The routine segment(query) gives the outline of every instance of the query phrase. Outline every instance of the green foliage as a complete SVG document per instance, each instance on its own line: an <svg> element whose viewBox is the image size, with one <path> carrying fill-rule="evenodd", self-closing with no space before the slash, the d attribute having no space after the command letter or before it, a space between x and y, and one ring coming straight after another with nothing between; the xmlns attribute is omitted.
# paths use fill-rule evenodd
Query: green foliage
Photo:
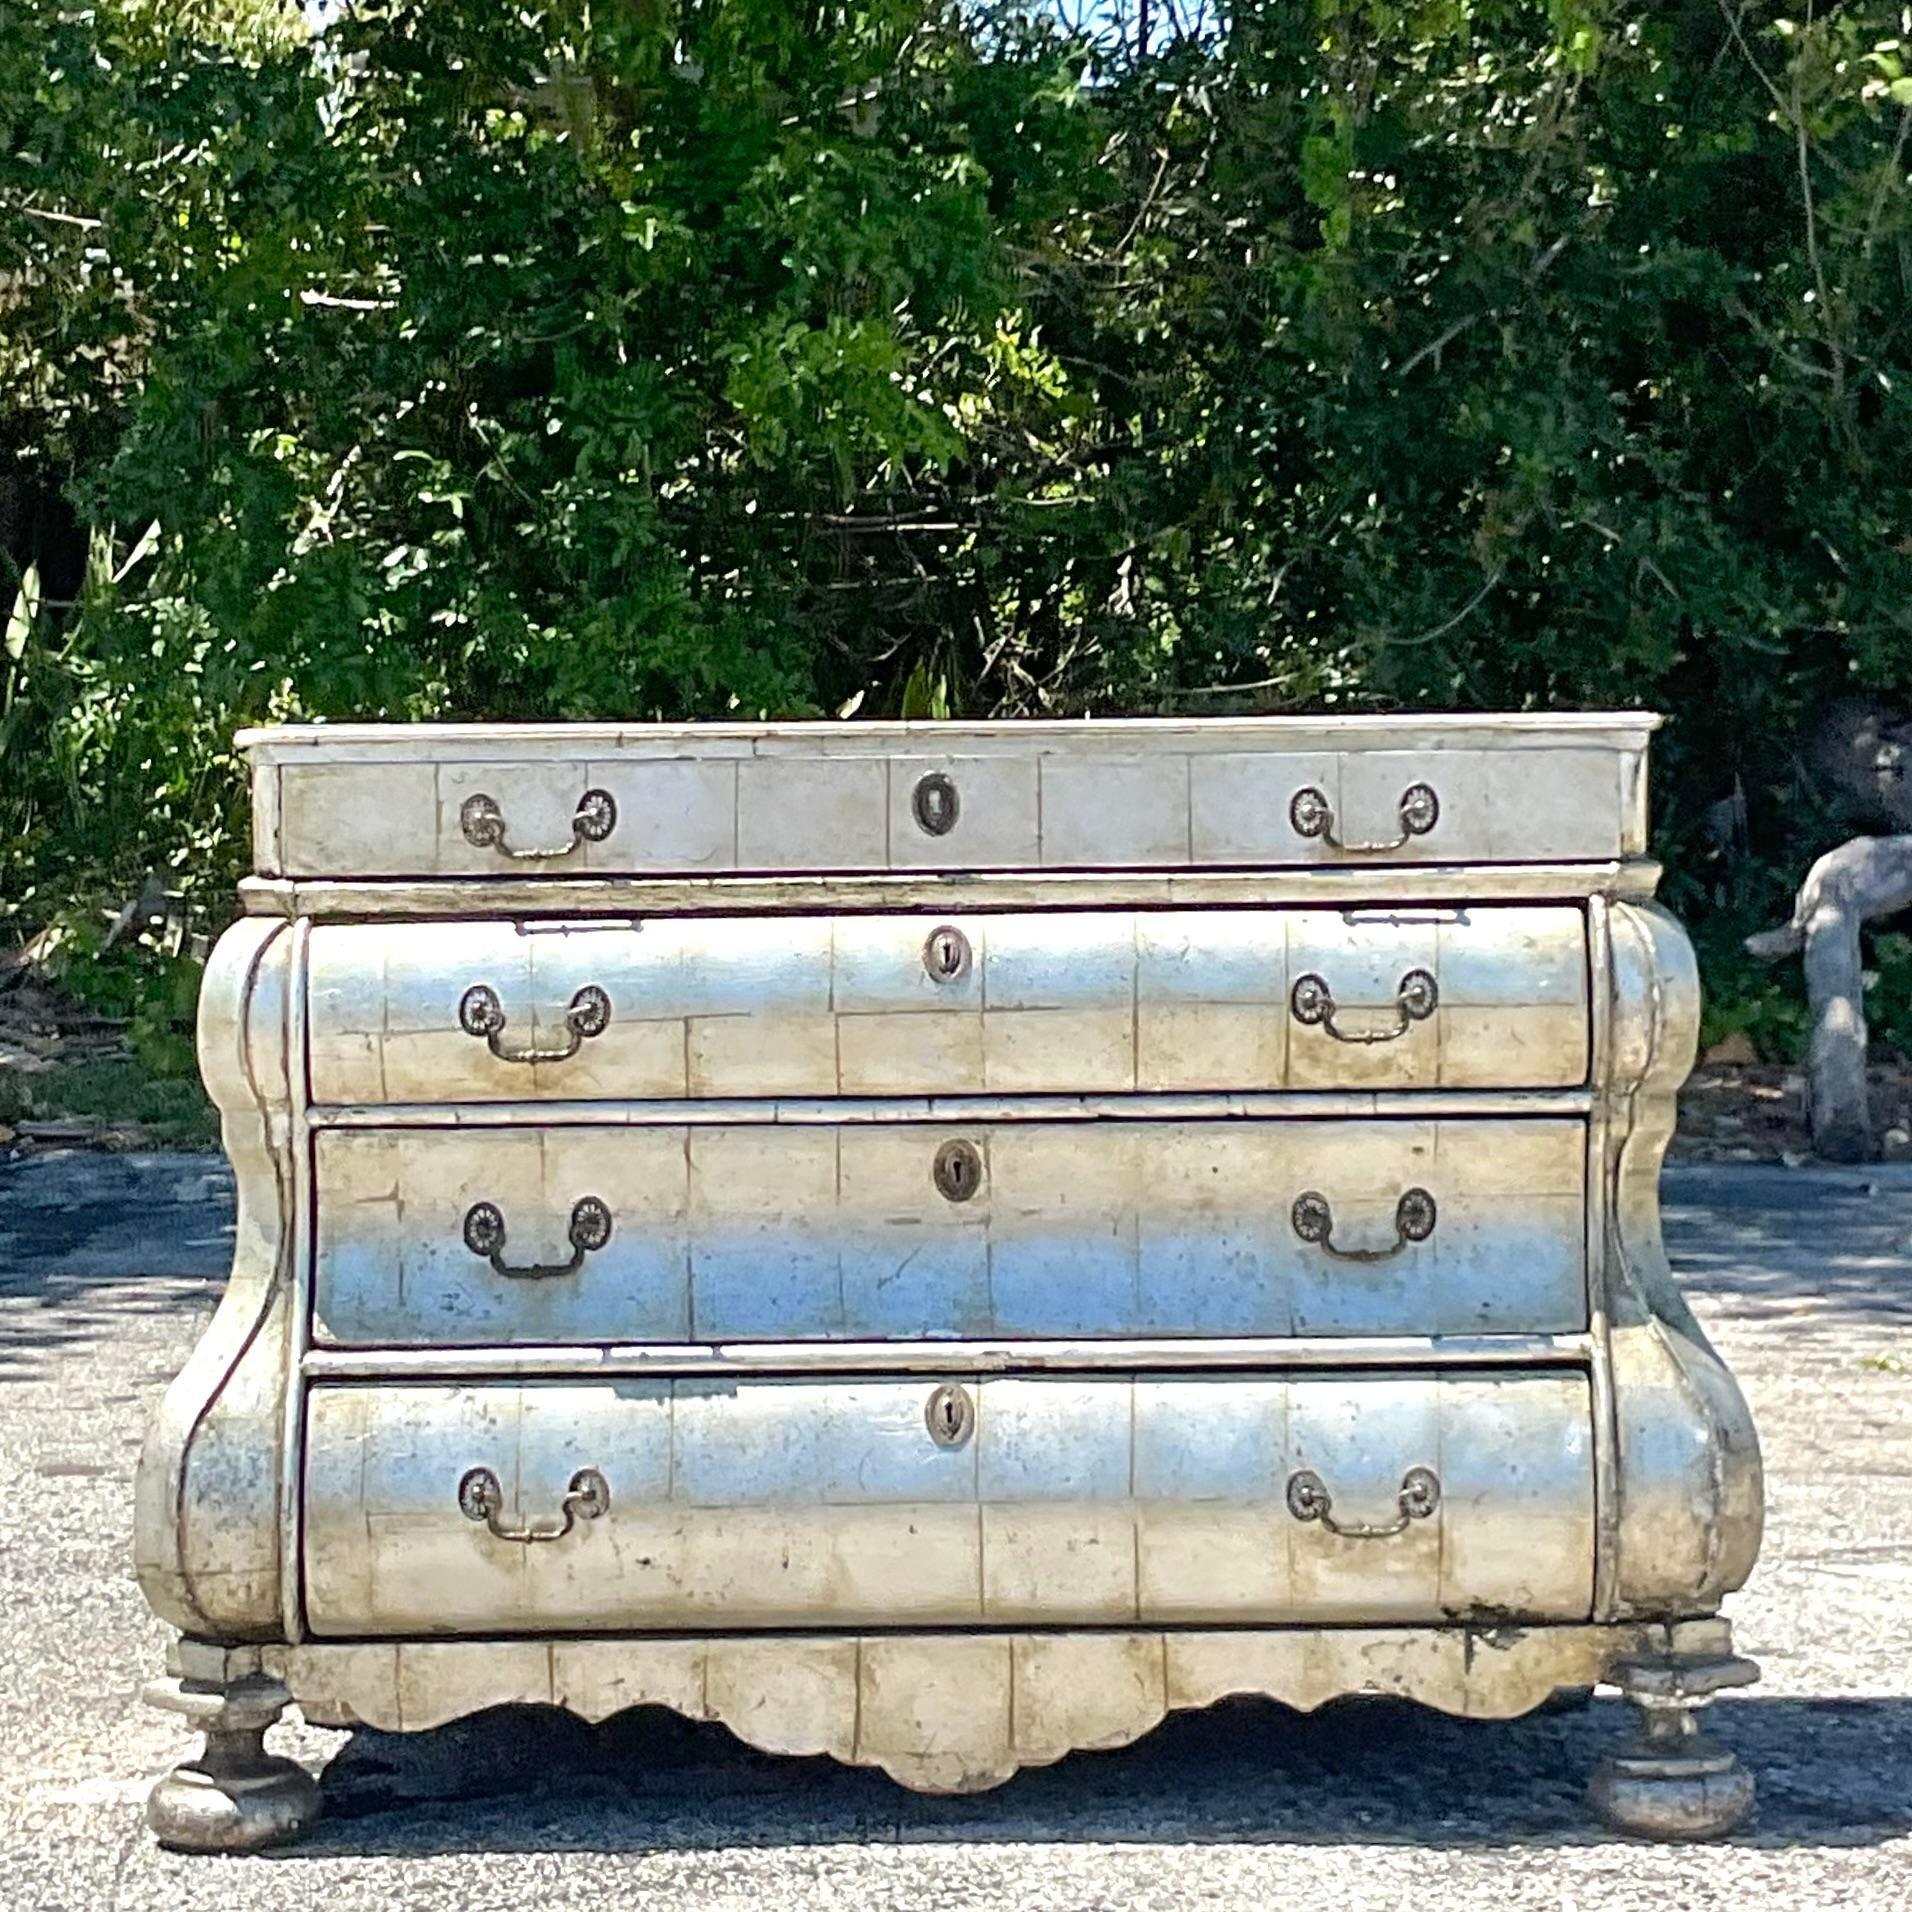
<svg viewBox="0 0 1912 1912"><path fill-rule="evenodd" d="M1759 1061L1773 1063L1794 1062L1804 1059L1809 1018L1795 976L1752 962L1734 940L1715 936L1706 939L1700 956L1708 987L1703 1003L1700 1042L1702 1054L1736 1036L1746 1037Z"/></svg>
<svg viewBox="0 0 1912 1912"><path fill-rule="evenodd" d="M367 0L314 41L275 9L0 0L0 471L21 497L46 482L78 512L63 557L5 523L11 617L0 672L0 899L27 922L155 870L217 913L245 854L232 728L271 717L588 717L1654 705L1673 714L1657 758L1657 822L1674 904L1700 923L1710 976L1762 1050L1791 1041L1794 979L1741 972L1735 937L1776 917L1822 826L1792 800L1790 753L1806 715L1835 691L1912 698L1912 153L1912 24L1881 0L1788 17L1755 0L1246 0L1199 32L1066 32L1048 9L939 0L629 0L502 9L464 0ZM1710 819L1743 791L1755 858L1729 857Z"/></svg>
<svg viewBox="0 0 1912 1912"><path fill-rule="evenodd" d="M10 1127L29 1121L73 1121L86 1123L94 1133L124 1128L139 1144L202 1150L216 1143L218 1122L195 1074L155 1075L136 1061L120 1060L71 1064L33 1073L0 1070L0 1123Z"/></svg>
<svg viewBox="0 0 1912 1912"><path fill-rule="evenodd" d="M1874 1039L1903 1058L1912 1059L1912 937L1902 933L1885 933L1873 939L1866 995L1867 1020Z"/></svg>
<svg viewBox="0 0 1912 1912"><path fill-rule="evenodd" d="M47 972L69 998L89 1012L127 1024L127 1049L143 1071L155 1078L195 1076L193 1029L202 965L142 944L120 944L110 951L103 949L103 938L82 921L68 929L46 963Z"/></svg>

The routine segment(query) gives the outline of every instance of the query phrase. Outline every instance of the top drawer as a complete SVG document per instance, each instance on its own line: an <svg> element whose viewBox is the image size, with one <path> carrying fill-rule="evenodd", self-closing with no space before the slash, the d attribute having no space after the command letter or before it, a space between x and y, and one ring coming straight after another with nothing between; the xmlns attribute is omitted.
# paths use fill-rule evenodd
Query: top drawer
<svg viewBox="0 0 1912 1912"><path fill-rule="evenodd" d="M1644 753L1651 718L1465 719L755 727L311 727L244 734L253 769L259 872L296 878L718 875L735 873L1147 869L1615 860L1644 853Z"/></svg>

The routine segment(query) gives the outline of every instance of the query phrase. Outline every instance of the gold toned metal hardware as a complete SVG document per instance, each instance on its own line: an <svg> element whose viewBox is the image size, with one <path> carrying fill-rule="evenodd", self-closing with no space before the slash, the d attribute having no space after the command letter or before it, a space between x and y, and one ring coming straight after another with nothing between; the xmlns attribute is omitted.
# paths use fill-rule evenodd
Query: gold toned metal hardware
<svg viewBox="0 0 1912 1912"><path fill-rule="evenodd" d="M1338 1005L1326 980L1313 972L1299 976L1291 991L1290 1008L1295 1019L1307 1026L1324 1025L1329 1036L1344 1043L1367 1045L1393 1040L1406 1033L1413 1023L1427 1019L1438 1006L1439 988L1432 973L1416 968L1402 975L1392 1005ZM1393 1023L1366 1030L1340 1028L1336 1022L1337 1013L1383 1007L1393 1009Z"/></svg>
<svg viewBox="0 0 1912 1912"><path fill-rule="evenodd" d="M944 925L932 930L924 945L924 965L932 980L945 983L961 979L969 970L972 958L970 942L961 930L952 926Z"/></svg>
<svg viewBox="0 0 1912 1912"><path fill-rule="evenodd" d="M919 779L912 792L912 810L915 821L924 832L933 836L945 836L954 829L960 813L960 800L954 781L944 773L932 772Z"/></svg>
<svg viewBox="0 0 1912 1912"><path fill-rule="evenodd" d="M492 1053L502 1060L515 1063L560 1062L575 1054L584 1040L601 1034L611 1020L611 1003L607 993L597 985L586 985L576 992L564 1016L570 1034L567 1043L560 1047L507 1049L499 1042L508 1021L496 991L481 983L466 990L460 1002L458 1016L465 1033L485 1039Z"/></svg>
<svg viewBox="0 0 1912 1912"><path fill-rule="evenodd" d="M1309 785L1296 793L1290 804L1290 824L1297 834L1307 838L1320 838L1336 851L1346 854L1382 854L1401 848L1413 837L1428 834L1439 820L1440 805L1437 793L1428 784L1416 783L1403 792L1398 802L1401 832L1393 839L1364 842L1345 841L1336 836L1334 809L1322 791Z"/></svg>
<svg viewBox="0 0 1912 1912"><path fill-rule="evenodd" d="M596 1520L609 1510L610 1494L605 1477L597 1469L585 1468L573 1474L555 1522L531 1523L516 1528L502 1525L503 1495L498 1477L488 1467L469 1470L458 1483L457 1498L461 1512L471 1521L484 1524L496 1539L525 1544L557 1541L570 1533L578 1519Z"/></svg>
<svg viewBox="0 0 1912 1912"><path fill-rule="evenodd" d="M1403 1251L1409 1244L1424 1241L1434 1233L1438 1218L1437 1202L1427 1190L1414 1186L1400 1195L1395 1212L1396 1240L1381 1248L1353 1249L1337 1246L1332 1239L1334 1217L1328 1200L1317 1191L1306 1191L1296 1199L1290 1212L1293 1231L1304 1241L1323 1248L1329 1255L1347 1262L1370 1263L1386 1260Z"/></svg>
<svg viewBox="0 0 1912 1912"><path fill-rule="evenodd" d="M935 1388L925 1406L925 1421L932 1439L937 1445L948 1448L960 1447L968 1441L974 1431L976 1414L973 1398L965 1387L957 1383L947 1383Z"/></svg>
<svg viewBox="0 0 1912 1912"><path fill-rule="evenodd" d="M982 1157L974 1145L964 1140L952 1140L939 1147L933 1162L932 1179L939 1192L952 1203L967 1202L980 1190L983 1177Z"/></svg>
<svg viewBox="0 0 1912 1912"><path fill-rule="evenodd" d="M1412 1521L1427 1519L1437 1511L1442 1493L1437 1475L1427 1467L1415 1466L1404 1473L1397 1496L1398 1518L1386 1524L1338 1522L1332 1514L1333 1500L1328 1488L1316 1473L1304 1469L1291 1476L1285 1493L1290 1514L1300 1522L1320 1522L1327 1530L1343 1538L1359 1540L1386 1538L1401 1534Z"/></svg>
<svg viewBox="0 0 1912 1912"><path fill-rule="evenodd" d="M476 848L491 849L512 860L554 860L571 855L586 842L601 842L610 835L618 820L615 801L609 792L595 788L587 790L579 800L572 822L571 841L559 847L523 849L511 846L507 839L507 824L498 802L487 793L477 793L465 799L460 809L460 828L467 842Z"/></svg>
<svg viewBox="0 0 1912 1912"><path fill-rule="evenodd" d="M612 1215L607 1205L595 1196L584 1196L573 1206L567 1234L573 1251L566 1263L510 1265L502 1259L507 1237L505 1219L496 1205L488 1202L475 1203L464 1216L463 1239L470 1252L488 1260L495 1273L511 1279L546 1279L573 1275L581 1268L585 1255L603 1247L612 1235Z"/></svg>

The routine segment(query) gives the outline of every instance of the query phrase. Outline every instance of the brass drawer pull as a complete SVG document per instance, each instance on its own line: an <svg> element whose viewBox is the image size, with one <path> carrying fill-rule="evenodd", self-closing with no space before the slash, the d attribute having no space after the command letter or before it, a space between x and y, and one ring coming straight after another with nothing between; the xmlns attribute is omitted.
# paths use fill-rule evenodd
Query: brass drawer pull
<svg viewBox="0 0 1912 1912"><path fill-rule="evenodd" d="M1308 1026L1324 1025L1329 1036L1344 1043L1365 1045L1394 1040L1406 1033L1413 1023L1430 1017L1438 1005L1439 991L1433 974L1417 968L1402 975L1391 1008L1394 1018L1392 1025L1366 1030L1337 1027L1336 1016L1352 1006L1337 1004L1327 981L1316 973L1305 973L1294 983L1290 999L1291 1012L1296 1020Z"/></svg>
<svg viewBox="0 0 1912 1912"><path fill-rule="evenodd" d="M1331 1492L1317 1474L1309 1470L1298 1471L1289 1479L1286 1495L1290 1515L1302 1523L1319 1521L1327 1530L1343 1538L1359 1540L1387 1538L1403 1533L1412 1521L1427 1519L1437 1511L1442 1493L1437 1475L1427 1467L1415 1466L1404 1474L1397 1496L1398 1518L1386 1524L1339 1522L1333 1517Z"/></svg>
<svg viewBox="0 0 1912 1912"><path fill-rule="evenodd" d="M509 1265L502 1259L507 1237L505 1219L496 1204L479 1202L468 1209L463 1222L463 1241L472 1254L487 1259L495 1273L511 1279L546 1279L577 1274L587 1254L603 1247L612 1234L612 1217L607 1205L597 1197L585 1196L572 1207L567 1234L573 1251L567 1263Z"/></svg>
<svg viewBox="0 0 1912 1912"><path fill-rule="evenodd" d="M1332 1238L1334 1217L1328 1200L1317 1191L1306 1191L1292 1204L1291 1225L1301 1240L1319 1246L1336 1259L1358 1263L1376 1263L1393 1257L1412 1243L1424 1241L1433 1234L1439 1217L1435 1200L1427 1190L1414 1186L1400 1195L1395 1214L1396 1240L1382 1248L1356 1249L1337 1247Z"/></svg>
<svg viewBox="0 0 1912 1912"><path fill-rule="evenodd" d="M603 842L617 825L617 806L609 792L595 788L587 790L578 802L572 823L571 841L557 848L515 848L508 843L506 821L498 802L487 793L477 793L465 799L460 809L460 827L465 840L475 848L492 849L512 860L555 860L571 855L586 842Z"/></svg>
<svg viewBox="0 0 1912 1912"><path fill-rule="evenodd" d="M562 1061L575 1054L584 1040L601 1034L611 1020L611 1002L605 990L590 984L577 990L564 1016L570 1034L567 1043L561 1047L507 1049L499 1042L508 1022L497 993L485 984L469 987L461 999L458 1012L460 1025L468 1035L485 1038L492 1053L503 1061L528 1064Z"/></svg>
<svg viewBox="0 0 1912 1912"><path fill-rule="evenodd" d="M1401 826L1399 835L1387 841L1353 842L1341 840L1335 834L1335 814L1323 791L1311 786L1300 789L1290 803L1290 822L1296 833L1306 838L1319 838L1342 854L1383 854L1403 847L1411 838L1429 833L1438 821L1441 807L1437 793L1426 783L1415 783L1402 793L1397 807Z"/></svg>
<svg viewBox="0 0 1912 1912"><path fill-rule="evenodd" d="M470 1469L460 1480L457 1492L459 1508L468 1519L485 1525L493 1536L504 1541L527 1544L557 1541L570 1533L578 1519L596 1520L609 1510L610 1496L607 1481L597 1469L586 1468L574 1474L560 1504L560 1514L555 1522L531 1523L515 1528L502 1525L503 1494L499 1479L489 1468Z"/></svg>

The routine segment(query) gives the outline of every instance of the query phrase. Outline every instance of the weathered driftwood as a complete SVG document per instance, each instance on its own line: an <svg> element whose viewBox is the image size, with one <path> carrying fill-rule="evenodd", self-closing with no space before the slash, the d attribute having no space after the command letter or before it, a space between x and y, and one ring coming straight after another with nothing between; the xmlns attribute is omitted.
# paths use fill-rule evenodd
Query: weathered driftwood
<svg viewBox="0 0 1912 1912"><path fill-rule="evenodd" d="M1771 961L1802 951L1812 1023L1807 1077L1814 1150L1831 1161L1867 1161L1876 1154L1867 1096L1865 1027L1860 932L1862 924L1912 906L1912 835L1854 838L1816 861L1798 892L1790 924L1746 939L1746 948L1754 955Z"/></svg>

